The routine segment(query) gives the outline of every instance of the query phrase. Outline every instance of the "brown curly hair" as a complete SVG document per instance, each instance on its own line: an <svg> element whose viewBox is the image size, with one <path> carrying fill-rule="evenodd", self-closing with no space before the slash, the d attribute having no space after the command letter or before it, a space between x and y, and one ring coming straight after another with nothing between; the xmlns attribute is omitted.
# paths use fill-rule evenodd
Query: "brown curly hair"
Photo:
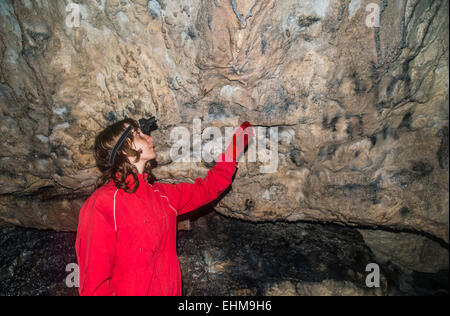
<svg viewBox="0 0 450 316"><path fill-rule="evenodd" d="M131 148L134 141L134 132L140 128L138 122L130 118L126 118L107 127L96 136L94 146L94 155L97 167L101 173L96 183L96 189L107 183L112 179L116 187L123 190L128 193L135 193L139 185L139 181L137 176L138 170L129 160L127 156L135 157L136 161L139 161L142 150L137 151ZM129 133L118 150L112 165L109 162L110 155L116 143L127 128L126 123L133 127L133 132ZM147 173L147 179L148 183L153 184L155 179L151 172L151 160L144 165L144 173ZM125 181L131 173L134 179L134 187L130 189L128 185Z"/></svg>

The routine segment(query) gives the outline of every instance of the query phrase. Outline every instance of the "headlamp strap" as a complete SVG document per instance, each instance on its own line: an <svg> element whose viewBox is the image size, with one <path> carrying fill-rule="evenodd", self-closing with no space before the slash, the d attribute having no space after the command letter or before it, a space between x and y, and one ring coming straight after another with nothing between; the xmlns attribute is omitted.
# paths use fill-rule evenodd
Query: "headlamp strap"
<svg viewBox="0 0 450 316"><path fill-rule="evenodd" d="M111 153L109 161L110 165L112 165L114 161L115 155L116 157L117 152L127 136L129 135L133 128L133 126L129 126L119 139L114 147L114 148Z"/></svg>

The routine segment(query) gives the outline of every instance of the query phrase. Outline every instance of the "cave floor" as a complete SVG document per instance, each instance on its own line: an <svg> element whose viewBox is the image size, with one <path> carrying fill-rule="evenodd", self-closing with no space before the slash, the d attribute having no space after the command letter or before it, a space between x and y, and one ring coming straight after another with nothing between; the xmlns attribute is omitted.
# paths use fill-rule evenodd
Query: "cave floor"
<svg viewBox="0 0 450 316"><path fill-rule="evenodd" d="M178 232L178 250L183 278L183 294L188 296L195 295L243 296L288 295L448 295L448 270L440 273L430 274L408 271L390 263L380 264L380 288L370 288L366 287L366 264L377 262L369 248L365 244L359 232L355 229L331 225L304 223L251 223L225 217L213 212L192 222L192 230ZM28 295L69 296L77 295L77 287L67 287L72 284L70 264L76 263L75 244L75 233L46 231L9 226L0 229L0 296Z"/></svg>

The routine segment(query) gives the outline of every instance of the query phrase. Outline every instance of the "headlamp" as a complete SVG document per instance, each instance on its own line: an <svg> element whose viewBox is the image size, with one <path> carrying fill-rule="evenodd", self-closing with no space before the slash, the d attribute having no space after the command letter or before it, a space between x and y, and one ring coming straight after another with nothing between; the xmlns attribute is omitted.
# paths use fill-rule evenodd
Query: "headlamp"
<svg viewBox="0 0 450 316"><path fill-rule="evenodd" d="M157 123L157 119L154 117L152 117L148 119L143 118L139 120L140 127L143 133L149 136L150 136L151 132L158 129Z"/></svg>

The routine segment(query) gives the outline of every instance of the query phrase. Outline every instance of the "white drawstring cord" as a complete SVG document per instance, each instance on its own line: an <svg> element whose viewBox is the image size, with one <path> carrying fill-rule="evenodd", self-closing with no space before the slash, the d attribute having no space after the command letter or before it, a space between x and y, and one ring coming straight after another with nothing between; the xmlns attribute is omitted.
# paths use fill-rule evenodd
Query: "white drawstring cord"
<svg viewBox="0 0 450 316"><path fill-rule="evenodd" d="M117 232L116 213L115 211L116 201L116 195L119 190L120 189L117 189L114 195L113 215L114 219L115 228L115 232ZM162 193L158 190L153 189L155 190L154 191L159 193L160 196L166 198L167 201L169 206L176 214L178 217L178 213L176 209L171 205L169 200L167 196L160 194Z"/></svg>
<svg viewBox="0 0 450 316"><path fill-rule="evenodd" d="M160 194L162 193L158 190L154 189L154 191L159 193L160 196L166 198L169 206L174 212L175 210L176 215L178 215L178 213L175 208L173 208L167 196Z"/></svg>
<svg viewBox="0 0 450 316"><path fill-rule="evenodd" d="M153 185L149 183L147 182L149 181L145 181L146 184L152 188L154 192L158 192L160 196L161 197L162 197L166 198L169 206L176 214L178 217L178 213L176 209L171 206L173 205L171 205L169 200L167 196L163 195L162 195L160 191L156 189L153 189Z"/></svg>

